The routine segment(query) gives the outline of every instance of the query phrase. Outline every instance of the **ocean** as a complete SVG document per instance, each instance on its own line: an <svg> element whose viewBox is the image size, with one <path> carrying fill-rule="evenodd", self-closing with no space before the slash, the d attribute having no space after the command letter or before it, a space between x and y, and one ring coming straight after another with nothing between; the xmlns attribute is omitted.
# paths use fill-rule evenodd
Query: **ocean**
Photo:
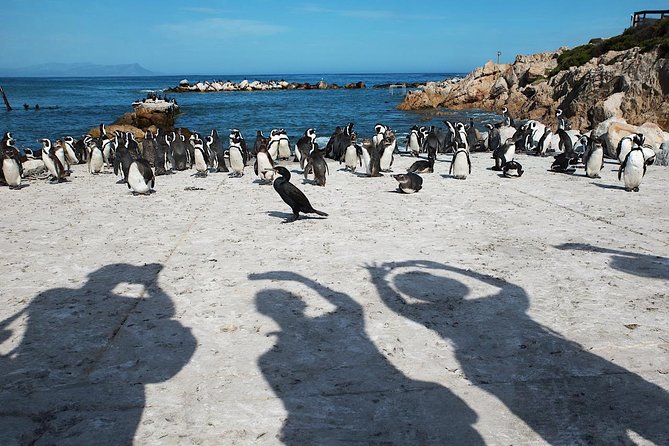
<svg viewBox="0 0 669 446"><path fill-rule="evenodd" d="M476 110L446 112L442 117L428 113L400 111L395 108L403 99L402 90L376 89L370 87L380 84L437 81L463 75L456 73L394 73L389 74L331 74L226 76L222 75L194 75L137 77L45 78L0 78L0 84L4 89L14 110L9 112L0 104L0 132L11 131L19 147L41 147L37 140L44 137L54 139L70 135L77 139L101 123L110 124L123 114L132 111L131 103L146 96L149 92L177 86L180 80L187 79L191 82L220 79L238 82L244 79L261 81L284 79L289 82L303 82L316 83L322 79L328 83L343 84L362 81L368 86L364 89L261 91L245 92L169 93L179 103L182 113L177 119L177 126L204 133L216 128L223 136L231 128L239 128L248 141L254 141L256 130L263 130L266 136L272 128L283 127L294 142L309 127L315 128L319 137L318 142L323 144L338 125L354 122L359 137L371 137L375 123L381 122L395 129L400 147L413 124L443 126L443 118L467 122L473 116L477 128L483 130L485 123L498 121L500 117L493 113ZM23 103L30 105L30 110L24 110ZM39 111L34 110L36 103L41 107Z"/></svg>

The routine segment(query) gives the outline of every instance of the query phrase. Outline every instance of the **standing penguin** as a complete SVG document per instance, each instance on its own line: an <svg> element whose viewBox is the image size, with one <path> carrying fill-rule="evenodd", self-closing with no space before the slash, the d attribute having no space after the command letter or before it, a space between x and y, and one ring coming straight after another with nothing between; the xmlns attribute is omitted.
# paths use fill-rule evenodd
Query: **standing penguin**
<svg viewBox="0 0 669 446"><path fill-rule="evenodd" d="M501 138L500 133L498 128L492 124L485 124L488 129L488 150L493 152L497 151L501 144Z"/></svg>
<svg viewBox="0 0 669 446"><path fill-rule="evenodd" d="M230 138L230 144L228 150L229 153L230 167L232 171L232 177L242 177L244 172L245 163L245 159L243 150L240 141L237 139Z"/></svg>
<svg viewBox="0 0 669 446"><path fill-rule="evenodd" d="M300 156L298 160L299 161L301 169L304 169L309 154L313 149L317 149L319 145L315 142L316 136L316 131L312 128L310 128L305 131L303 136L297 141L296 153L296 157Z"/></svg>
<svg viewBox="0 0 669 446"><path fill-rule="evenodd" d="M65 169L60 160L53 151L52 142L48 139L43 139L39 141L43 143L42 154L42 159L52 178L51 183L57 183L65 181Z"/></svg>
<svg viewBox="0 0 669 446"><path fill-rule="evenodd" d="M586 176L593 178L600 178L600 173L604 165L604 154L603 141L599 138L589 138L587 146L583 156L583 160L585 165Z"/></svg>
<svg viewBox="0 0 669 446"><path fill-rule="evenodd" d="M267 150L270 156L274 161L278 159L280 138L279 129L271 129L269 140L266 143ZM256 144L258 144L258 135L256 139Z"/></svg>
<svg viewBox="0 0 669 446"><path fill-rule="evenodd" d="M70 165L75 164L79 164L79 160L76 154L74 137L69 136L65 136L63 139L63 147L65 156L67 160Z"/></svg>
<svg viewBox="0 0 669 446"><path fill-rule="evenodd" d="M449 170L449 175L451 175L456 179L466 179L469 173L471 175L471 162L469 152L466 148L460 148L456 150L453 156Z"/></svg>
<svg viewBox="0 0 669 446"><path fill-rule="evenodd" d="M0 155L2 175L6 184L12 189L18 190L21 189L21 184L23 169L18 149L13 146L13 139L10 139L4 146Z"/></svg>
<svg viewBox="0 0 669 446"><path fill-rule="evenodd" d="M410 173L393 175L393 176L398 182L398 190L404 193L409 194L415 193L422 189L422 185L423 181L421 177L414 173Z"/></svg>
<svg viewBox="0 0 669 446"><path fill-rule="evenodd" d="M273 160L267 148L267 140L265 139L260 145L256 146L256 159L254 165L254 171L263 183L272 183L275 173Z"/></svg>
<svg viewBox="0 0 669 446"><path fill-rule="evenodd" d="M285 129L281 128L279 131L278 158L281 160L288 160L291 155L290 142L289 138Z"/></svg>
<svg viewBox="0 0 669 446"><path fill-rule="evenodd" d="M246 142L240 130L235 128L230 130L229 139L229 144L236 144L240 149L242 156L244 165L245 167L250 158L249 153Z"/></svg>
<svg viewBox="0 0 669 446"><path fill-rule="evenodd" d="M457 147L456 145L456 149L463 148L468 151L470 147L468 142L467 131L463 123L458 122L455 126L455 130L456 132L455 136Z"/></svg>
<svg viewBox="0 0 669 446"><path fill-rule="evenodd" d="M423 150L427 152L428 158L436 158L438 153L440 152L441 146L438 134L435 126L431 126L426 137L425 137L423 145Z"/></svg>
<svg viewBox="0 0 669 446"><path fill-rule="evenodd" d="M386 128L384 132L384 136L380 143L376 146L380 151L380 167L382 172L390 172L394 159L394 153L396 146L396 140L394 132L390 129Z"/></svg>
<svg viewBox="0 0 669 446"><path fill-rule="evenodd" d="M58 139L53 145L51 150L59 160L65 171L65 176L69 176L71 172L69 163L67 160L65 153L65 145L62 140Z"/></svg>
<svg viewBox="0 0 669 446"><path fill-rule="evenodd" d="M558 130L562 130L567 131L571 129L571 126L568 120L565 118L562 110L558 108L556 111L557 127Z"/></svg>
<svg viewBox="0 0 669 446"><path fill-rule="evenodd" d="M314 209L305 195L297 187L290 183L291 176L289 170L282 166L276 166L275 170L279 176L274 181L273 187L285 203L289 205L293 213L293 218L285 221L288 222L293 222L299 218L299 212L306 213L315 213L322 216L328 216L327 213Z"/></svg>
<svg viewBox="0 0 669 446"><path fill-rule="evenodd" d="M372 139L373 142L375 147L378 147L384 139L387 128L384 124L378 123L374 126L374 135Z"/></svg>
<svg viewBox="0 0 669 446"><path fill-rule="evenodd" d="M406 152L410 153L413 157L418 157L421 150L422 141L418 126L414 125L411 129L410 133L407 137Z"/></svg>
<svg viewBox="0 0 669 446"><path fill-rule="evenodd" d="M173 139L172 137L171 149L172 157L174 161L173 167L175 170L182 171L188 169L191 163L191 156L189 145L186 140L180 129L177 133L172 133Z"/></svg>
<svg viewBox="0 0 669 446"><path fill-rule="evenodd" d="M630 191L639 192L639 186L646 172L646 158L642 147L645 139L641 133L634 135L633 142L633 146L627 155L619 168L618 177L619 180L623 179L626 191Z"/></svg>
<svg viewBox="0 0 669 446"><path fill-rule="evenodd" d="M351 135L350 143L346 148L344 153L344 157L345 169L350 171L354 173L357 167L362 165L362 156L363 150L361 146L356 142L357 137L355 131ZM340 161L341 164L341 158Z"/></svg>
<svg viewBox="0 0 669 446"><path fill-rule="evenodd" d="M325 187L327 176L329 173L329 169L327 163L324 158L322 150L314 149L310 153L304 171L304 178L307 179L309 173L313 173L315 182L321 187Z"/></svg>
<svg viewBox="0 0 669 446"><path fill-rule="evenodd" d="M211 136L212 140L210 144L210 147L216 154L218 164L217 165L217 172L229 172L228 168L225 161L225 151L223 145L216 129L212 129L210 137Z"/></svg>
<svg viewBox="0 0 669 446"><path fill-rule="evenodd" d="M88 157L88 167L89 173L98 175L101 172L104 165L104 155L101 147L100 147L91 140L88 147L90 151Z"/></svg>
<svg viewBox="0 0 669 446"><path fill-rule="evenodd" d="M203 141L198 133L193 133L189 139L190 143L193 147L194 154L190 167L191 169L194 165L196 169L196 175L206 177L208 172L208 165L209 163L208 152L205 150Z"/></svg>
<svg viewBox="0 0 669 446"><path fill-rule="evenodd" d="M156 138L157 143L154 161L155 169L155 176L165 175L169 172L171 173L171 162L170 164L169 171L167 165L170 158L171 160L171 144L172 140L170 135L158 132Z"/></svg>
<svg viewBox="0 0 669 446"><path fill-rule="evenodd" d="M513 127L515 123L513 118L509 112L507 107L503 107L502 109L503 121L503 125Z"/></svg>

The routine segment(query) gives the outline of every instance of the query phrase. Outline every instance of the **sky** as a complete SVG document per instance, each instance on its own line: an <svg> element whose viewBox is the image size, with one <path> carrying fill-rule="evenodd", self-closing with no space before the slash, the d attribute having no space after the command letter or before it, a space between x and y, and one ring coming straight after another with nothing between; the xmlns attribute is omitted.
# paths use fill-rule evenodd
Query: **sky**
<svg viewBox="0 0 669 446"><path fill-rule="evenodd" d="M190 1L182 0L123 0L105 1L83 0L2 0L0 32L0 68L17 68L47 63L140 64L147 69L162 74L207 74L382 73L423 72L427 73L468 72L501 54L500 62L512 62L516 54L529 54L587 43L591 38L617 35L629 26L632 11L647 9L669 9L669 1L579 0L475 0L454 2L441 0L400 1L396 0L308 2L283 0Z"/></svg>

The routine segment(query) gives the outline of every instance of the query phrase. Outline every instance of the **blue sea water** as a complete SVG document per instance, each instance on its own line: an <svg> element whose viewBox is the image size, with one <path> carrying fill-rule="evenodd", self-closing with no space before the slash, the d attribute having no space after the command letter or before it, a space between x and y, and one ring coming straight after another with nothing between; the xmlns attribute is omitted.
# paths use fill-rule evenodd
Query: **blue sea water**
<svg viewBox="0 0 669 446"><path fill-rule="evenodd" d="M400 90L376 89L370 87L380 84L436 81L454 77L456 73L398 73L393 74L344 74L266 75L232 76L218 75L88 78L0 78L0 84L4 89L14 110L9 112L0 103L0 132L11 131L19 147L39 147L37 140L45 137L53 139L69 135L78 138L101 123L110 124L123 114L132 110L131 103L146 96L148 91L158 91L178 85L180 80L185 78L192 82L217 79L238 82L244 79L265 81L283 79L287 81L316 83L322 79L328 83L343 84L362 81L368 86L364 89L261 91L245 92L169 93L180 105L182 112L177 119L177 125L195 131L208 132L214 127L223 135L231 128L239 128L248 140L254 140L256 130L263 130L267 135L272 128L284 127L292 139L299 137L309 126L316 129L321 141L329 136L337 125L354 122L359 137L371 136L376 122L382 122L395 130L398 136L406 135L414 124L443 126L442 119L450 119L468 122L470 116L474 117L477 127L483 129L484 123L499 121L496 114L476 110L454 111L442 117L427 113L399 111L394 108L402 101L403 95ZM30 104L30 110L24 110L23 103ZM39 103L40 111L33 109Z"/></svg>

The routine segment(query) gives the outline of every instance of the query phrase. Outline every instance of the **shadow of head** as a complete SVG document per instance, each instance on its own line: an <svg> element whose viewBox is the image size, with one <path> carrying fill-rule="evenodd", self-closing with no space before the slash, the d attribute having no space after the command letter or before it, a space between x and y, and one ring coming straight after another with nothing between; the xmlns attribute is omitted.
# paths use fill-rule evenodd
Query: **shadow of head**
<svg viewBox="0 0 669 446"><path fill-rule="evenodd" d="M104 266L88 274L89 283L94 284L97 289L112 289L120 283L126 283L144 285L146 288L155 282L159 273L163 270L163 265L156 263L147 264L140 266L122 263L118 263Z"/></svg>
<svg viewBox="0 0 669 446"><path fill-rule="evenodd" d="M411 271L396 275L393 281L398 291L415 299L423 302L436 303L443 303L461 301L469 294L470 289L460 281L445 277L431 274L425 271Z"/></svg>
<svg viewBox="0 0 669 446"><path fill-rule="evenodd" d="M304 316L307 305L300 297L286 290L280 289L266 289L257 293L256 298L256 308L262 314L271 317L282 326L289 321Z"/></svg>

